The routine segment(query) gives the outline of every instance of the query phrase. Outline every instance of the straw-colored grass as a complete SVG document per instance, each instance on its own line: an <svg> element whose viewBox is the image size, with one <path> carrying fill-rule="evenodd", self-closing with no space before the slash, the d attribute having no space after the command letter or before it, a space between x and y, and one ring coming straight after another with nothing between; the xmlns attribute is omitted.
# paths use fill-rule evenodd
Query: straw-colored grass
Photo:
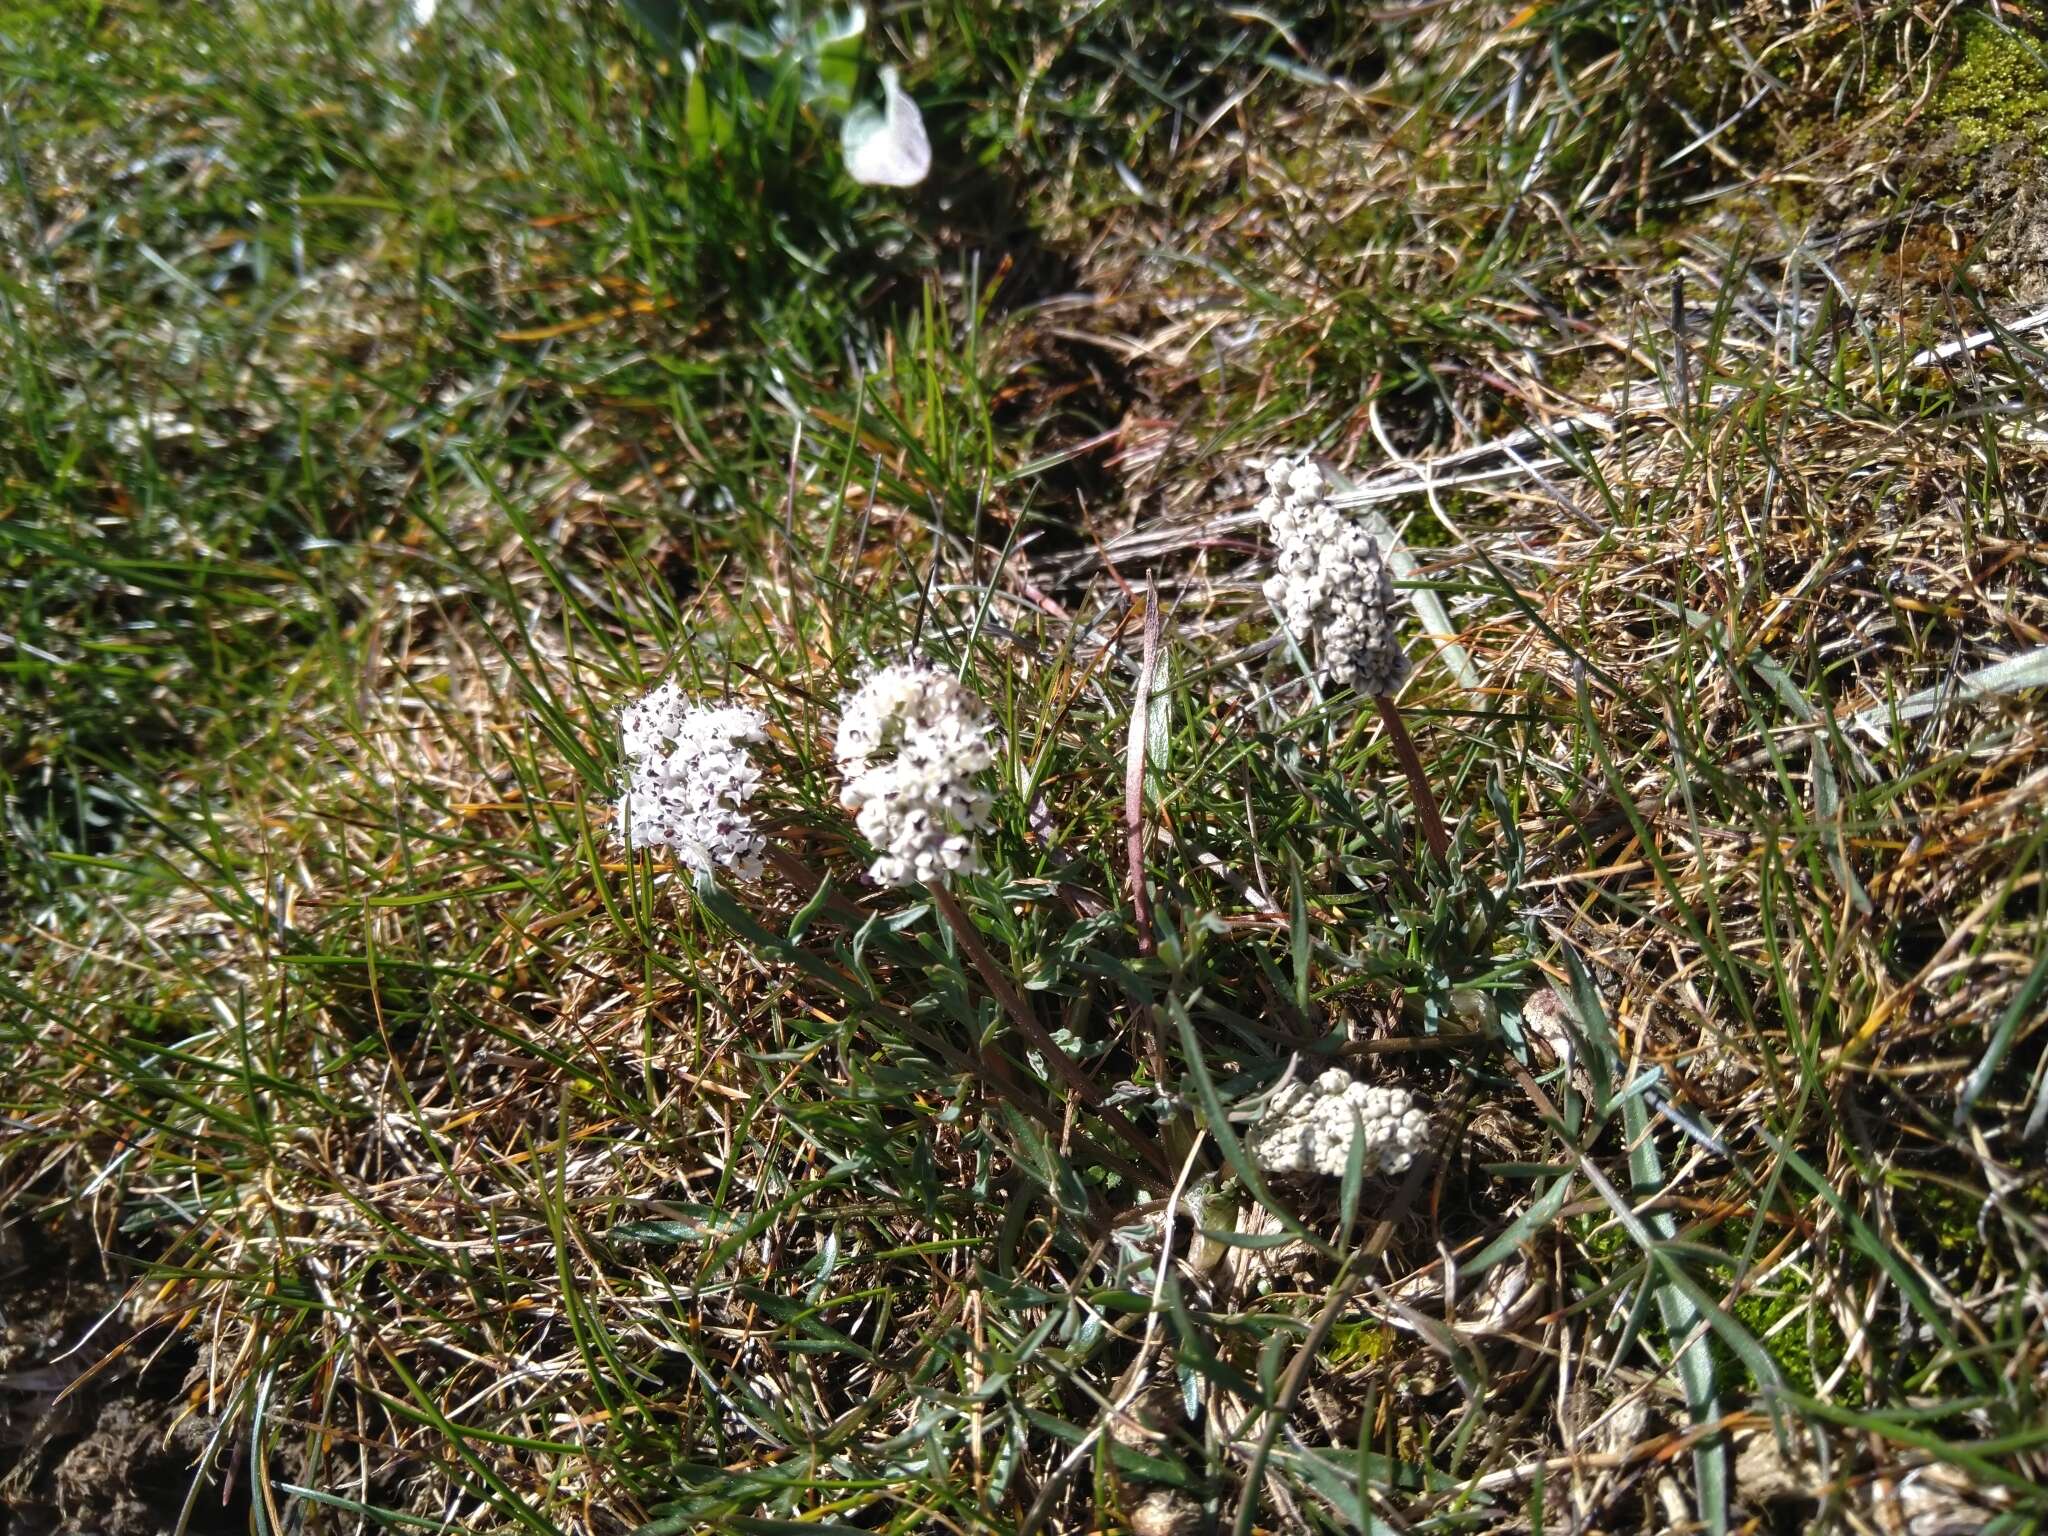
<svg viewBox="0 0 2048 1536"><path fill-rule="evenodd" d="M2048 1512L2043 1483L2048 564L2041 124L1981 99L1988 69L2026 85L2045 45L2036 8L1426 4L1383 8L915 4L870 18L865 69L900 62L939 154L918 193L862 193L838 172L833 125L736 68L706 68L740 131L707 150L677 63L598 0L455 5L417 33L381 5L64 7L0 4L6 233L0 547L9 586L0 1128L0 1527L59 1530L2030 1531ZM961 671L999 723L990 870L942 898L870 887L831 758L838 700L871 665L916 654ZM1396 544L1417 672L1399 704L1453 842L1434 858L1382 714L1314 684L1266 605L1256 465L1276 450L1317 453ZM614 838L618 708L662 675L766 714L772 873L759 887L705 887ZM1269 1089L1330 1061L1418 1096L1434 1141L1407 1173L1313 1183L1260 1177L1239 1141Z"/></svg>

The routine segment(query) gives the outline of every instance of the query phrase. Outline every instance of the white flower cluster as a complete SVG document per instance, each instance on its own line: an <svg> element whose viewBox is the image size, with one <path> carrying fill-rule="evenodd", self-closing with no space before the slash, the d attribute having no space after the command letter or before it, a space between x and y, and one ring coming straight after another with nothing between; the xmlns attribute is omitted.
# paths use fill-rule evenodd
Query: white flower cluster
<svg viewBox="0 0 2048 1536"><path fill-rule="evenodd" d="M619 832L632 848L670 847L685 864L702 875L721 865L748 880L759 875L764 841L744 809L761 778L744 745L763 740L763 716L745 707L713 707L693 704L672 681L659 686L622 712L620 721L627 769L626 792L619 805Z"/></svg>
<svg viewBox="0 0 2048 1536"><path fill-rule="evenodd" d="M1396 638L1395 592L1380 546L1367 530L1332 504L1325 476L1309 458L1279 456L1265 467L1268 490L1255 509L1268 525L1276 552L1276 572L1263 587L1298 641L1313 646L1323 676L1368 694L1393 695L1407 678L1410 665Z"/></svg>
<svg viewBox="0 0 2048 1536"><path fill-rule="evenodd" d="M1369 1087L1339 1068L1328 1069L1310 1082L1289 1082L1273 1095L1245 1143L1257 1166L1274 1173L1314 1173L1340 1177L1346 1168L1355 1136L1364 1135L1363 1168L1390 1174L1406 1169L1426 1143L1429 1121L1406 1090Z"/></svg>
<svg viewBox="0 0 2048 1536"><path fill-rule="evenodd" d="M979 868L972 834L988 825L992 797L971 781L993 761L988 722L977 699L952 676L915 665L894 665L876 672L844 705L835 749L845 783L843 799L877 855L869 874L882 884L941 883Z"/></svg>

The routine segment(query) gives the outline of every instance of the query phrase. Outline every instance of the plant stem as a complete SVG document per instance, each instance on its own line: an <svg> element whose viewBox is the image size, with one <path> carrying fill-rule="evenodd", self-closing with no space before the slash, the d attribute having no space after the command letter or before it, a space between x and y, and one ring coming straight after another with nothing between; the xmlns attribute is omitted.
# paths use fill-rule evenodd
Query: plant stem
<svg viewBox="0 0 2048 1536"><path fill-rule="evenodd" d="M1375 701L1380 717L1387 730L1397 758L1410 784L1412 797L1427 841L1437 860L1449 866L1450 842L1424 767L1392 696L1376 694Z"/></svg>
<svg viewBox="0 0 2048 1536"><path fill-rule="evenodd" d="M982 1077L996 1094L1039 1123L1054 1137L1067 1136L1134 1186L1149 1185L1151 1176L1087 1135L1074 1132L1039 1094L1026 1088L1008 1062L999 1055L969 1055L914 1022L907 1014L894 1014L890 1020L903 1035L953 1070ZM816 889L824 877L794 854L777 844L770 844L766 859L799 889ZM859 927L868 914L835 892L821 917L850 931ZM879 998L868 998L878 1009L883 1006Z"/></svg>
<svg viewBox="0 0 2048 1536"><path fill-rule="evenodd" d="M1064 1051L1041 1024L981 940L977 930L947 888L935 884L927 889L962 949L1025 1041L1043 1057L1048 1067L1112 1129L1145 1157L1158 1173L1167 1173L1163 1155L1155 1139L1145 1138L1121 1111L1109 1104L1091 1077Z"/></svg>

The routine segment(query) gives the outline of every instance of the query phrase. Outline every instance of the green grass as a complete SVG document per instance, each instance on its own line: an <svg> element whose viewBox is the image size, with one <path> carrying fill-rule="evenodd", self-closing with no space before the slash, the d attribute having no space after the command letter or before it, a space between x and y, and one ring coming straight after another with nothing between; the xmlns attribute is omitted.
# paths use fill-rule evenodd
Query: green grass
<svg viewBox="0 0 2048 1536"><path fill-rule="evenodd" d="M849 183L830 114L687 24L721 128L707 141L682 66L601 0L459 7L414 35L383 5L0 6L7 261L0 263L0 559L7 577L0 1214L39 1239L88 1228L123 1299L69 1446L141 1354L191 1374L160 1397L189 1421L194 1530L1141 1530L1169 1512L1231 1530L1414 1530L1868 1528L1902 1472L1937 1463L1980 1491L1951 1517L2020 1532L2044 1518L2039 958L2048 942L2038 689L1864 729L1852 718L2048 642L2038 332L1913 370L1916 349L2037 309L2025 217L1904 144L1918 103L1983 79L1992 18L1902 7L1789 21L1608 2L1349 11L923 3L869 18L862 81L898 62L933 131L934 179L901 195ZM1273 632L1245 465L1280 448L1318 450L1368 488L1422 461L1461 482L1383 498L1478 672L1469 691L1416 627L1404 713L1456 836L1447 866L1423 852L1408 786L1373 711L1309 688ZM957 893L997 964L1138 1133L1131 1139L1049 1073L923 893L873 890L831 759L838 700L871 665L916 653L961 672L999 724L988 870ZM612 838L619 706L664 675L769 716L767 817L801 875L712 889ZM1309 1186L1253 1176L1234 1120L1301 1056L1416 1092L1437 1140L1410 1174ZM1149 579L1166 611L1143 780L1150 932L1129 900L1123 787ZM1805 1502L1744 1485L1736 1450L1769 1424L1831 1458ZM24 1458L0 1511L94 1523ZM1575 999L1565 1063L1524 1012L1545 986ZM1457 457L1537 426L1512 460Z"/></svg>

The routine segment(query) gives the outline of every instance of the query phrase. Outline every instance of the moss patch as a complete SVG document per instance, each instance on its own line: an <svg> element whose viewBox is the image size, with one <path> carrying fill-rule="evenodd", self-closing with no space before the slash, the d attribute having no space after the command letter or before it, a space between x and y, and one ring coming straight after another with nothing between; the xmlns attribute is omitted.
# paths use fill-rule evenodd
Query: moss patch
<svg viewBox="0 0 2048 1536"><path fill-rule="evenodd" d="M1960 148L1972 155L2021 137L2038 143L2048 138L2048 68L2040 38L1999 26L1986 16L1975 15L1963 24L1962 56L1949 75L1934 105L1934 122L1955 128Z"/></svg>
<svg viewBox="0 0 2048 1536"><path fill-rule="evenodd" d="M1368 1366L1386 1357L1392 1343L1392 1333L1376 1324L1336 1324L1323 1357L1334 1367L1341 1370L1351 1370Z"/></svg>
<svg viewBox="0 0 2048 1536"><path fill-rule="evenodd" d="M1815 1305L1809 1293L1787 1287L1771 1293L1747 1293L1733 1301L1730 1310L1755 1335L1789 1384L1798 1391L1812 1394L1817 1380L1826 1380L1842 1362L1845 1344L1839 1326L1825 1308ZM1796 1310L1811 1313L1773 1332L1779 1323ZM1743 1370L1731 1360L1724 1363L1724 1369Z"/></svg>

